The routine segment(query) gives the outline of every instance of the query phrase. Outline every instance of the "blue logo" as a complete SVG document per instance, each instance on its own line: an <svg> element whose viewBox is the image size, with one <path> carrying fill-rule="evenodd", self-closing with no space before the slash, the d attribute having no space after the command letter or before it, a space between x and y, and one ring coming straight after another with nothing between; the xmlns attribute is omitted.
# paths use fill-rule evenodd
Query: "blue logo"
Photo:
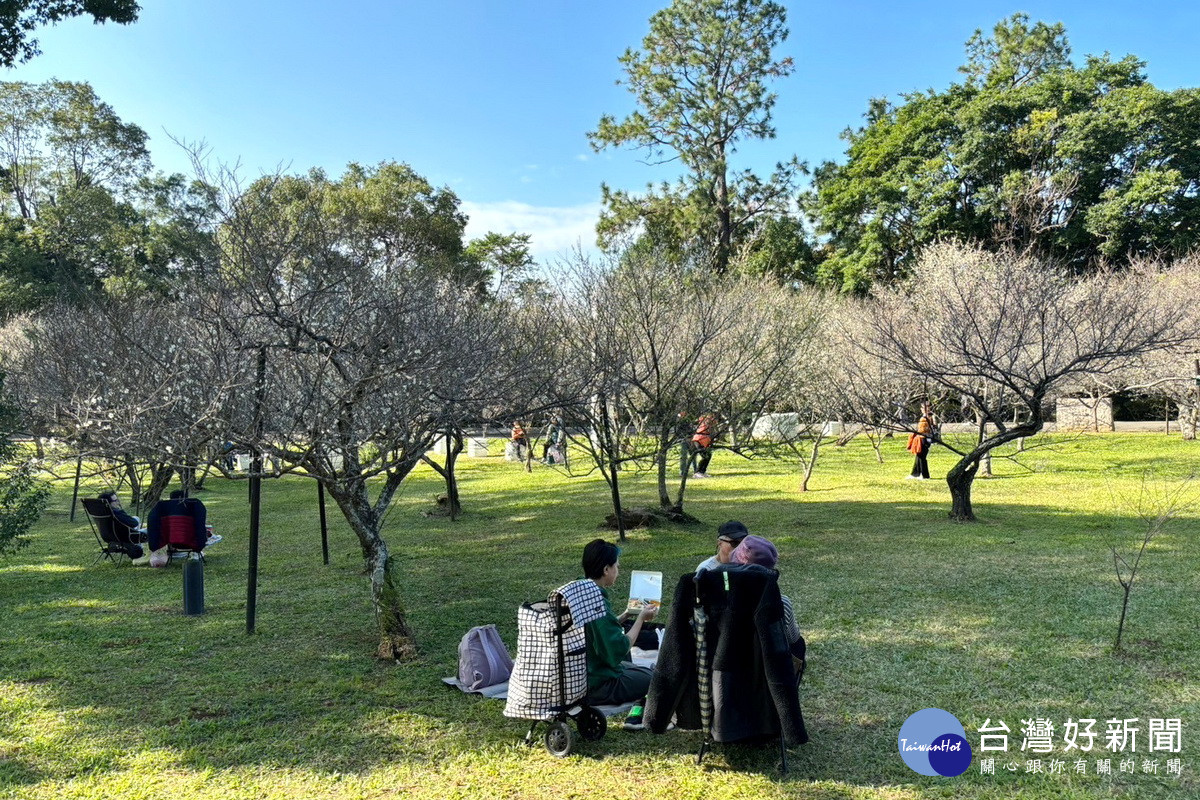
<svg viewBox="0 0 1200 800"><path fill-rule="evenodd" d="M898 738L899 751L906 765L915 772L923 775L951 777L960 775L969 768L972 758L972 750L966 739L964 728L955 716L944 710L935 708L926 708L909 716L901 728Z"/></svg>

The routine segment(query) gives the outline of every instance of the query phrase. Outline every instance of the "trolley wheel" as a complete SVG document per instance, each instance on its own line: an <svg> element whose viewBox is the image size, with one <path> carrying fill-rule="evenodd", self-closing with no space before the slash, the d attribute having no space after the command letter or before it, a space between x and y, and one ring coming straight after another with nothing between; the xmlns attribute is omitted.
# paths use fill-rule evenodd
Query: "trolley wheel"
<svg viewBox="0 0 1200 800"><path fill-rule="evenodd" d="M587 742L597 741L603 738L607 730L607 718L597 709L586 705L574 719L580 735Z"/></svg>
<svg viewBox="0 0 1200 800"><path fill-rule="evenodd" d="M566 722L558 721L550 724L544 736L545 746L547 750L551 755L562 758L568 755L571 751L572 743L570 730Z"/></svg>

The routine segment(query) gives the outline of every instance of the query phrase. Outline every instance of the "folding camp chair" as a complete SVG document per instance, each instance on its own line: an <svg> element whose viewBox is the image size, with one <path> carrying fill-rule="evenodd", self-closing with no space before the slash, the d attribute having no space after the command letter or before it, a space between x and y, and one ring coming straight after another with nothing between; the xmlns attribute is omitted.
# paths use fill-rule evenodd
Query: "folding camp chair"
<svg viewBox="0 0 1200 800"><path fill-rule="evenodd" d="M142 534L136 531L128 532L126 541L122 541L118 534L118 528L126 528L117 522L107 504L99 498L86 498L81 501L100 549L93 565L104 559L110 560L116 565L120 565L122 558L130 559L125 546L129 543L137 544L143 541Z"/></svg>

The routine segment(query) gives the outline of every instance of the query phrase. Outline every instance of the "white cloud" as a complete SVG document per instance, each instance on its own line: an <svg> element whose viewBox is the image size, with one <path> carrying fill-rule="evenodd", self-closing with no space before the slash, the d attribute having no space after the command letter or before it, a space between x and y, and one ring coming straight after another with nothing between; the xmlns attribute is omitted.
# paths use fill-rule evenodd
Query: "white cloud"
<svg viewBox="0 0 1200 800"><path fill-rule="evenodd" d="M469 216L466 233L468 239L481 237L490 231L502 233L528 233L531 237L531 253L541 264L564 255L580 245L587 251L595 251L595 228L601 209L600 202L563 207L536 206L514 201L483 203L463 201L460 208Z"/></svg>
<svg viewBox="0 0 1200 800"><path fill-rule="evenodd" d="M586 153L582 153L575 156L575 159L581 162L587 162L590 160L590 156Z"/></svg>

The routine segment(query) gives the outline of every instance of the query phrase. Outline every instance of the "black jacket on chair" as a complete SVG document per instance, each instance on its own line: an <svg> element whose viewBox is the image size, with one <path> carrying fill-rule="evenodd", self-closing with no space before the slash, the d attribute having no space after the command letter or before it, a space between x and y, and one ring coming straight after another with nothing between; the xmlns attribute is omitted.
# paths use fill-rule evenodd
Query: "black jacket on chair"
<svg viewBox="0 0 1200 800"><path fill-rule="evenodd" d="M662 733L675 715L679 728L702 728L702 704L711 703L711 739L722 742L781 735L790 746L808 742L783 622L784 611L776 571L755 565L731 565L680 578L648 697L646 719L651 731ZM696 606L702 609L709 676L701 676L697 653ZM701 690L706 681L711 680L711 693Z"/></svg>

